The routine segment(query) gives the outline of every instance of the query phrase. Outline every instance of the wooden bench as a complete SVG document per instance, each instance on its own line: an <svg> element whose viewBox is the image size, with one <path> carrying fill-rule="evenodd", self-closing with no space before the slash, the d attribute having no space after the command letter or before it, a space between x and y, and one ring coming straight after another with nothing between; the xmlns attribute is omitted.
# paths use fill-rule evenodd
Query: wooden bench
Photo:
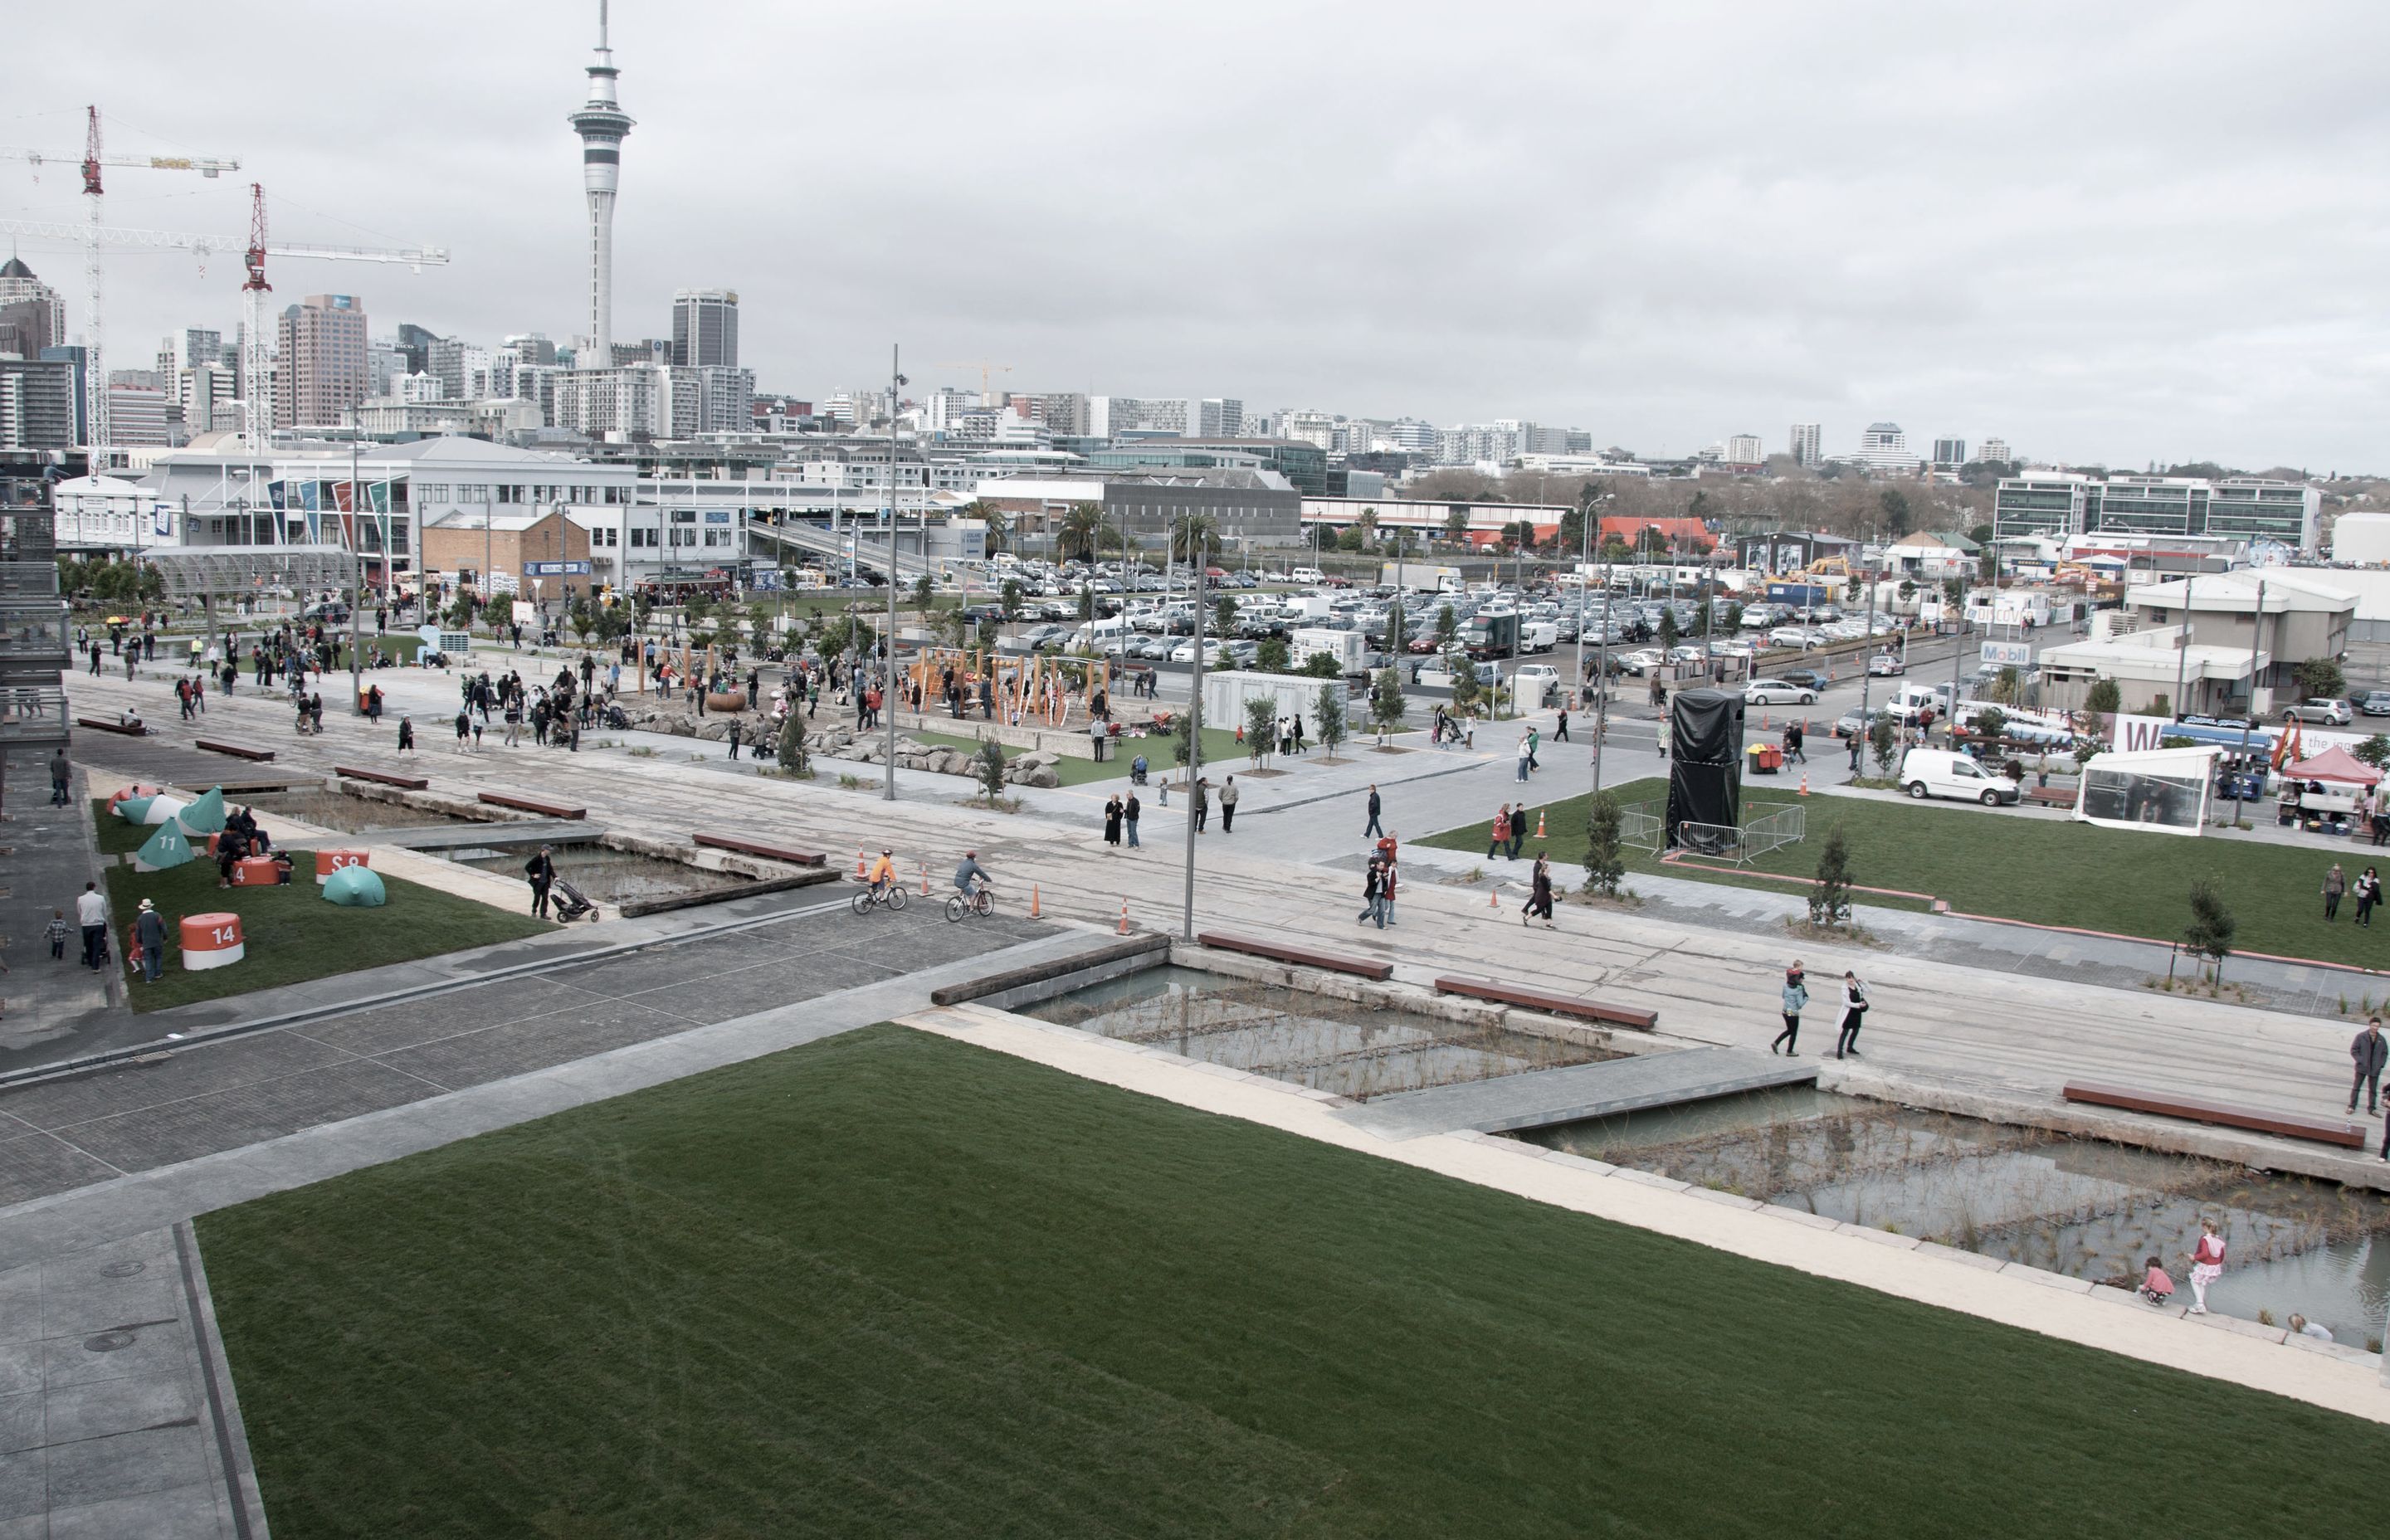
<svg viewBox="0 0 2390 1540"><path fill-rule="evenodd" d="M106 719L79 716L75 718L76 726L127 736L149 736L148 728L144 725L129 725Z"/></svg>
<svg viewBox="0 0 2390 1540"><path fill-rule="evenodd" d="M1243 954L1382 982L1392 977L1392 964L1342 956L1261 940L1220 933L1205 932L1198 934L1197 943L1207 947Z"/></svg>
<svg viewBox="0 0 2390 1540"><path fill-rule="evenodd" d="M195 746L199 749L252 762L273 762L276 756L275 751L201 738L195 740Z"/></svg>
<svg viewBox="0 0 2390 1540"><path fill-rule="evenodd" d="M404 789L419 790L428 789L430 784L427 777L411 777L378 771L335 764L333 768L334 774L341 776L367 781Z"/></svg>
<svg viewBox="0 0 2390 1540"><path fill-rule="evenodd" d="M2363 1150L2368 1134L2365 1126L2340 1119L2313 1118L2294 1113L2268 1111L2162 1092L2113 1085L2069 1082L2061 1090L2063 1099L2321 1142Z"/></svg>
<svg viewBox="0 0 2390 1540"><path fill-rule="evenodd" d="M2022 796L2024 802L2036 804L2071 810L2076 805L2077 790L2070 788L2034 787L2024 789Z"/></svg>
<svg viewBox="0 0 2390 1540"><path fill-rule="evenodd" d="M508 808L559 819L577 820L585 818L585 808L572 808L534 799L487 791L477 793L477 800L483 804Z"/></svg>
<svg viewBox="0 0 2390 1540"><path fill-rule="evenodd" d="M752 841L700 832L691 835L692 842L698 846L735 852L802 866L817 867L825 865L826 855Z"/></svg>
<svg viewBox="0 0 2390 1540"><path fill-rule="evenodd" d="M1548 1013L1649 1031L1656 1026L1656 1011L1607 1004L1591 999L1500 983L1487 980L1441 976L1433 981L1435 993L1458 995Z"/></svg>

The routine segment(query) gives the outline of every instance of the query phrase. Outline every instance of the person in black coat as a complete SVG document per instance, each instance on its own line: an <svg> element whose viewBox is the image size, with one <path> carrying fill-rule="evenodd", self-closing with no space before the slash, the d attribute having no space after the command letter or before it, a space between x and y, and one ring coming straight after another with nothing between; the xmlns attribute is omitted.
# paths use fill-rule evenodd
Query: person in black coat
<svg viewBox="0 0 2390 1540"><path fill-rule="evenodd" d="M535 918L549 918L549 892L555 880L556 874L549 845L543 845L535 855L526 864L525 872L533 892L532 913Z"/></svg>

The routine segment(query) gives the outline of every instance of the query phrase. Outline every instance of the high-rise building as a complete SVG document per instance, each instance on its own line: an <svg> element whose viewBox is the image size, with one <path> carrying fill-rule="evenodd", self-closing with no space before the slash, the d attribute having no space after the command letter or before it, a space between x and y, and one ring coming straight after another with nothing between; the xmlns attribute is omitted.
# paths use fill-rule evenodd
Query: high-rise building
<svg viewBox="0 0 2390 1540"><path fill-rule="evenodd" d="M1981 462L2013 465L2014 457L2007 442L2001 438L1995 436L1985 438L1981 446L1979 457Z"/></svg>
<svg viewBox="0 0 2390 1540"><path fill-rule="evenodd" d="M1849 458L1857 464L1885 471L1916 470L1919 457L1906 447L1905 433L1897 423L1880 421L1870 425L1863 433L1857 449Z"/></svg>
<svg viewBox="0 0 2390 1540"><path fill-rule="evenodd" d="M1965 439L1944 437L1934 440L1931 460L1935 469L1956 470L1967 463L1967 444Z"/></svg>
<svg viewBox="0 0 2390 1540"><path fill-rule="evenodd" d="M73 426L72 444L88 444L91 440L90 404L86 390L89 363L88 350L79 343L59 343L44 349L40 356L42 362L63 363L69 366L69 397Z"/></svg>
<svg viewBox="0 0 2390 1540"><path fill-rule="evenodd" d="M38 361L44 350L60 340L51 330L52 307L38 300L26 299L0 303L0 356Z"/></svg>
<svg viewBox="0 0 2390 1540"><path fill-rule="evenodd" d="M405 373L428 373L430 368L430 347L440 339L428 328L413 323L402 323L398 328L397 339L398 346L406 355Z"/></svg>
<svg viewBox="0 0 2390 1540"><path fill-rule="evenodd" d="M1190 438L1240 437L1243 426L1243 407L1240 400L1230 398L1189 399L1184 404L1184 418L1181 429L1182 435Z"/></svg>
<svg viewBox="0 0 2390 1540"><path fill-rule="evenodd" d="M1188 403L1183 399L1150 399L1117 396L1093 396L1088 399L1090 437L1111 438L1136 432L1185 435L1188 431L1186 415Z"/></svg>
<svg viewBox="0 0 2390 1540"><path fill-rule="evenodd" d="M1764 463L1765 456L1763 442L1757 434L1730 434L1723 441L1722 461L1729 466L1756 468Z"/></svg>
<svg viewBox="0 0 2390 1540"><path fill-rule="evenodd" d="M108 388L110 440L119 447L164 447L175 442L169 432L168 409L170 396L156 372L144 370L111 370Z"/></svg>
<svg viewBox="0 0 2390 1540"><path fill-rule="evenodd" d="M80 369L80 361L0 358L0 449L64 449L84 442L80 432L75 391Z"/></svg>
<svg viewBox="0 0 2390 1540"><path fill-rule="evenodd" d="M1814 423L1791 425L1789 454L1798 466L1814 469L1821 464L1821 425Z"/></svg>
<svg viewBox="0 0 2390 1540"><path fill-rule="evenodd" d="M738 366L738 293L724 289L683 289L675 292L673 303L672 364L686 366Z"/></svg>
<svg viewBox="0 0 2390 1540"><path fill-rule="evenodd" d="M19 258L13 255L0 265L0 313L23 304L39 312L38 319L29 316L17 323L21 327L20 340L38 335L41 340L28 347L9 347L0 343L0 353L16 352L28 360L38 360L42 349L67 343L65 305L57 291L40 280ZM0 314L0 325L7 325L6 314Z"/></svg>
<svg viewBox="0 0 2390 1540"><path fill-rule="evenodd" d="M274 424L277 427L336 425L366 399L367 384L367 317L356 297L349 295L313 295L284 310L278 323Z"/></svg>
<svg viewBox="0 0 2390 1540"><path fill-rule="evenodd" d="M1997 538L2033 536L2059 539L2071 535L2119 535L2276 541L2303 555L2313 555L2319 547L2320 492L2302 483L2240 478L2215 481L2200 478L2049 472L2032 472L2000 481L1996 493L1993 520Z"/></svg>
<svg viewBox="0 0 2390 1540"><path fill-rule="evenodd" d="M575 359L582 367L611 367L611 238L614 206L618 191L622 143L635 123L617 103L617 71L608 45L606 0L600 0L598 38L592 63L585 67L590 90L585 103L568 119L583 144L584 179L589 227L588 349Z"/></svg>

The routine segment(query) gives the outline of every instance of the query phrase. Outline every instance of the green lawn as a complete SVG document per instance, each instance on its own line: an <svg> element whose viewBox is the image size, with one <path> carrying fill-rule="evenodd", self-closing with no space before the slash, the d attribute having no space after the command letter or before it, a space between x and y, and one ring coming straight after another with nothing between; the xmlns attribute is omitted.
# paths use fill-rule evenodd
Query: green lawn
<svg viewBox="0 0 2390 1540"><path fill-rule="evenodd" d="M125 962L124 935L142 898L151 899L167 920L168 943L164 976L156 983L140 982L137 969L127 969L129 1002L138 1013L517 939L552 928L545 921L383 875L389 903L378 909L346 907L325 902L314 881L314 853L302 850L289 887L217 889L217 866L206 857L163 872L141 873L125 865L110 865L104 872L114 920L112 944L120 967ZM178 919L185 915L225 911L241 915L245 960L225 968L191 973L181 967ZM109 825L122 820L102 819L103 841L109 838Z"/></svg>
<svg viewBox="0 0 2390 1540"><path fill-rule="evenodd" d="M1930 1534L2136 1534L2191 1499L2204 1534L2306 1537L2322 1516L2372 1511L2383 1432L2362 1421L1498 1194L1381 1160L1124 1093L957 1043L883 1026L607 1102L201 1217L199 1231L269 1516L277 1536L1459 1536Z"/></svg>
<svg viewBox="0 0 2390 1540"><path fill-rule="evenodd" d="M1159 780L1176 768L1172 758L1173 739L1167 735L1157 735L1139 739L1122 739L1108 748L1109 758L1100 763L1082 758L1059 759L1056 767L1062 786L1068 787L1127 777L1133 761L1140 751L1148 757L1150 778ZM1243 771L1248 762L1233 730L1207 728L1202 729L1207 774L1216 782L1225 775ZM980 743L968 735L899 729L901 735L929 744L976 751ZM1009 759L1027 751L1007 747Z"/></svg>
<svg viewBox="0 0 2390 1540"><path fill-rule="evenodd" d="M2319 889L2325 870L2337 861L2351 879L2371 863L2390 870L2390 853L2340 841L2295 848L2213 834L2189 838L2104 829L2052 816L1959 806L1815 796L1807 799L1807 840L1752 863L1759 870L1813 877L1821 836L1836 821L1846 830L1854 882L1934 895L1962 911L2165 940L2178 940L2190 918L2187 893L2195 878L2213 879L2238 922L2237 949L2390 969L2390 922L2368 930L2354 926L2351 904L2335 925L2323 922ZM1548 847L1557 862L1582 862L1587 799L1577 798L1547 808ZM1628 853L1629 872L1651 872L1797 892L1787 884L1717 876ZM1490 830L1491 809L1484 821L1421 838L1426 845L1484 853ZM1786 787L1744 782L1745 817L1756 805L1799 801ZM1665 801L1666 783L1654 776L1613 788L1623 802ZM1857 894L1857 902L1915 908L1917 905Z"/></svg>

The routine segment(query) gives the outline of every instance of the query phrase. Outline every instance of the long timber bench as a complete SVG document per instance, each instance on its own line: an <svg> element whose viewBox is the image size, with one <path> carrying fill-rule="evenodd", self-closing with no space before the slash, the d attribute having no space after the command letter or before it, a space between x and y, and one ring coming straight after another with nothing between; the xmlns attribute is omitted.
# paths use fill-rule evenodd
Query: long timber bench
<svg viewBox="0 0 2390 1540"><path fill-rule="evenodd" d="M194 745L200 750L258 763L273 762L276 757L276 751L198 738Z"/></svg>
<svg viewBox="0 0 2390 1540"><path fill-rule="evenodd" d="M1392 978L1392 964L1338 956L1253 938L1215 932L1202 932L1196 937L1200 945L1382 982Z"/></svg>
<svg viewBox="0 0 2390 1540"><path fill-rule="evenodd" d="M429 789L429 777L410 777L384 772L335 764L333 770L335 775L344 777L362 780L404 789L418 790Z"/></svg>
<svg viewBox="0 0 2390 1540"><path fill-rule="evenodd" d="M2140 1088L2069 1082L2062 1089L2062 1099L2317 1141L2361 1150L2366 1146L2366 1127L2340 1119L2317 1118L2255 1109Z"/></svg>
<svg viewBox="0 0 2390 1540"><path fill-rule="evenodd" d="M149 730L144 725L125 724L102 718L77 716L74 720L78 727L126 736L138 737L149 736Z"/></svg>
<svg viewBox="0 0 2390 1540"><path fill-rule="evenodd" d="M1651 1031L1656 1026L1656 1011L1608 1004L1587 998L1500 983L1494 981L1458 977L1439 977L1433 982L1436 993L1458 995L1543 1012Z"/></svg>
<svg viewBox="0 0 2390 1540"><path fill-rule="evenodd" d="M531 813L559 819L577 820L586 818L586 808L570 807L535 799L503 793L483 791L476 794L481 803Z"/></svg>
<svg viewBox="0 0 2390 1540"><path fill-rule="evenodd" d="M691 835L693 843L698 846L739 853L802 866L817 867L826 865L826 854L742 839L699 832Z"/></svg>

